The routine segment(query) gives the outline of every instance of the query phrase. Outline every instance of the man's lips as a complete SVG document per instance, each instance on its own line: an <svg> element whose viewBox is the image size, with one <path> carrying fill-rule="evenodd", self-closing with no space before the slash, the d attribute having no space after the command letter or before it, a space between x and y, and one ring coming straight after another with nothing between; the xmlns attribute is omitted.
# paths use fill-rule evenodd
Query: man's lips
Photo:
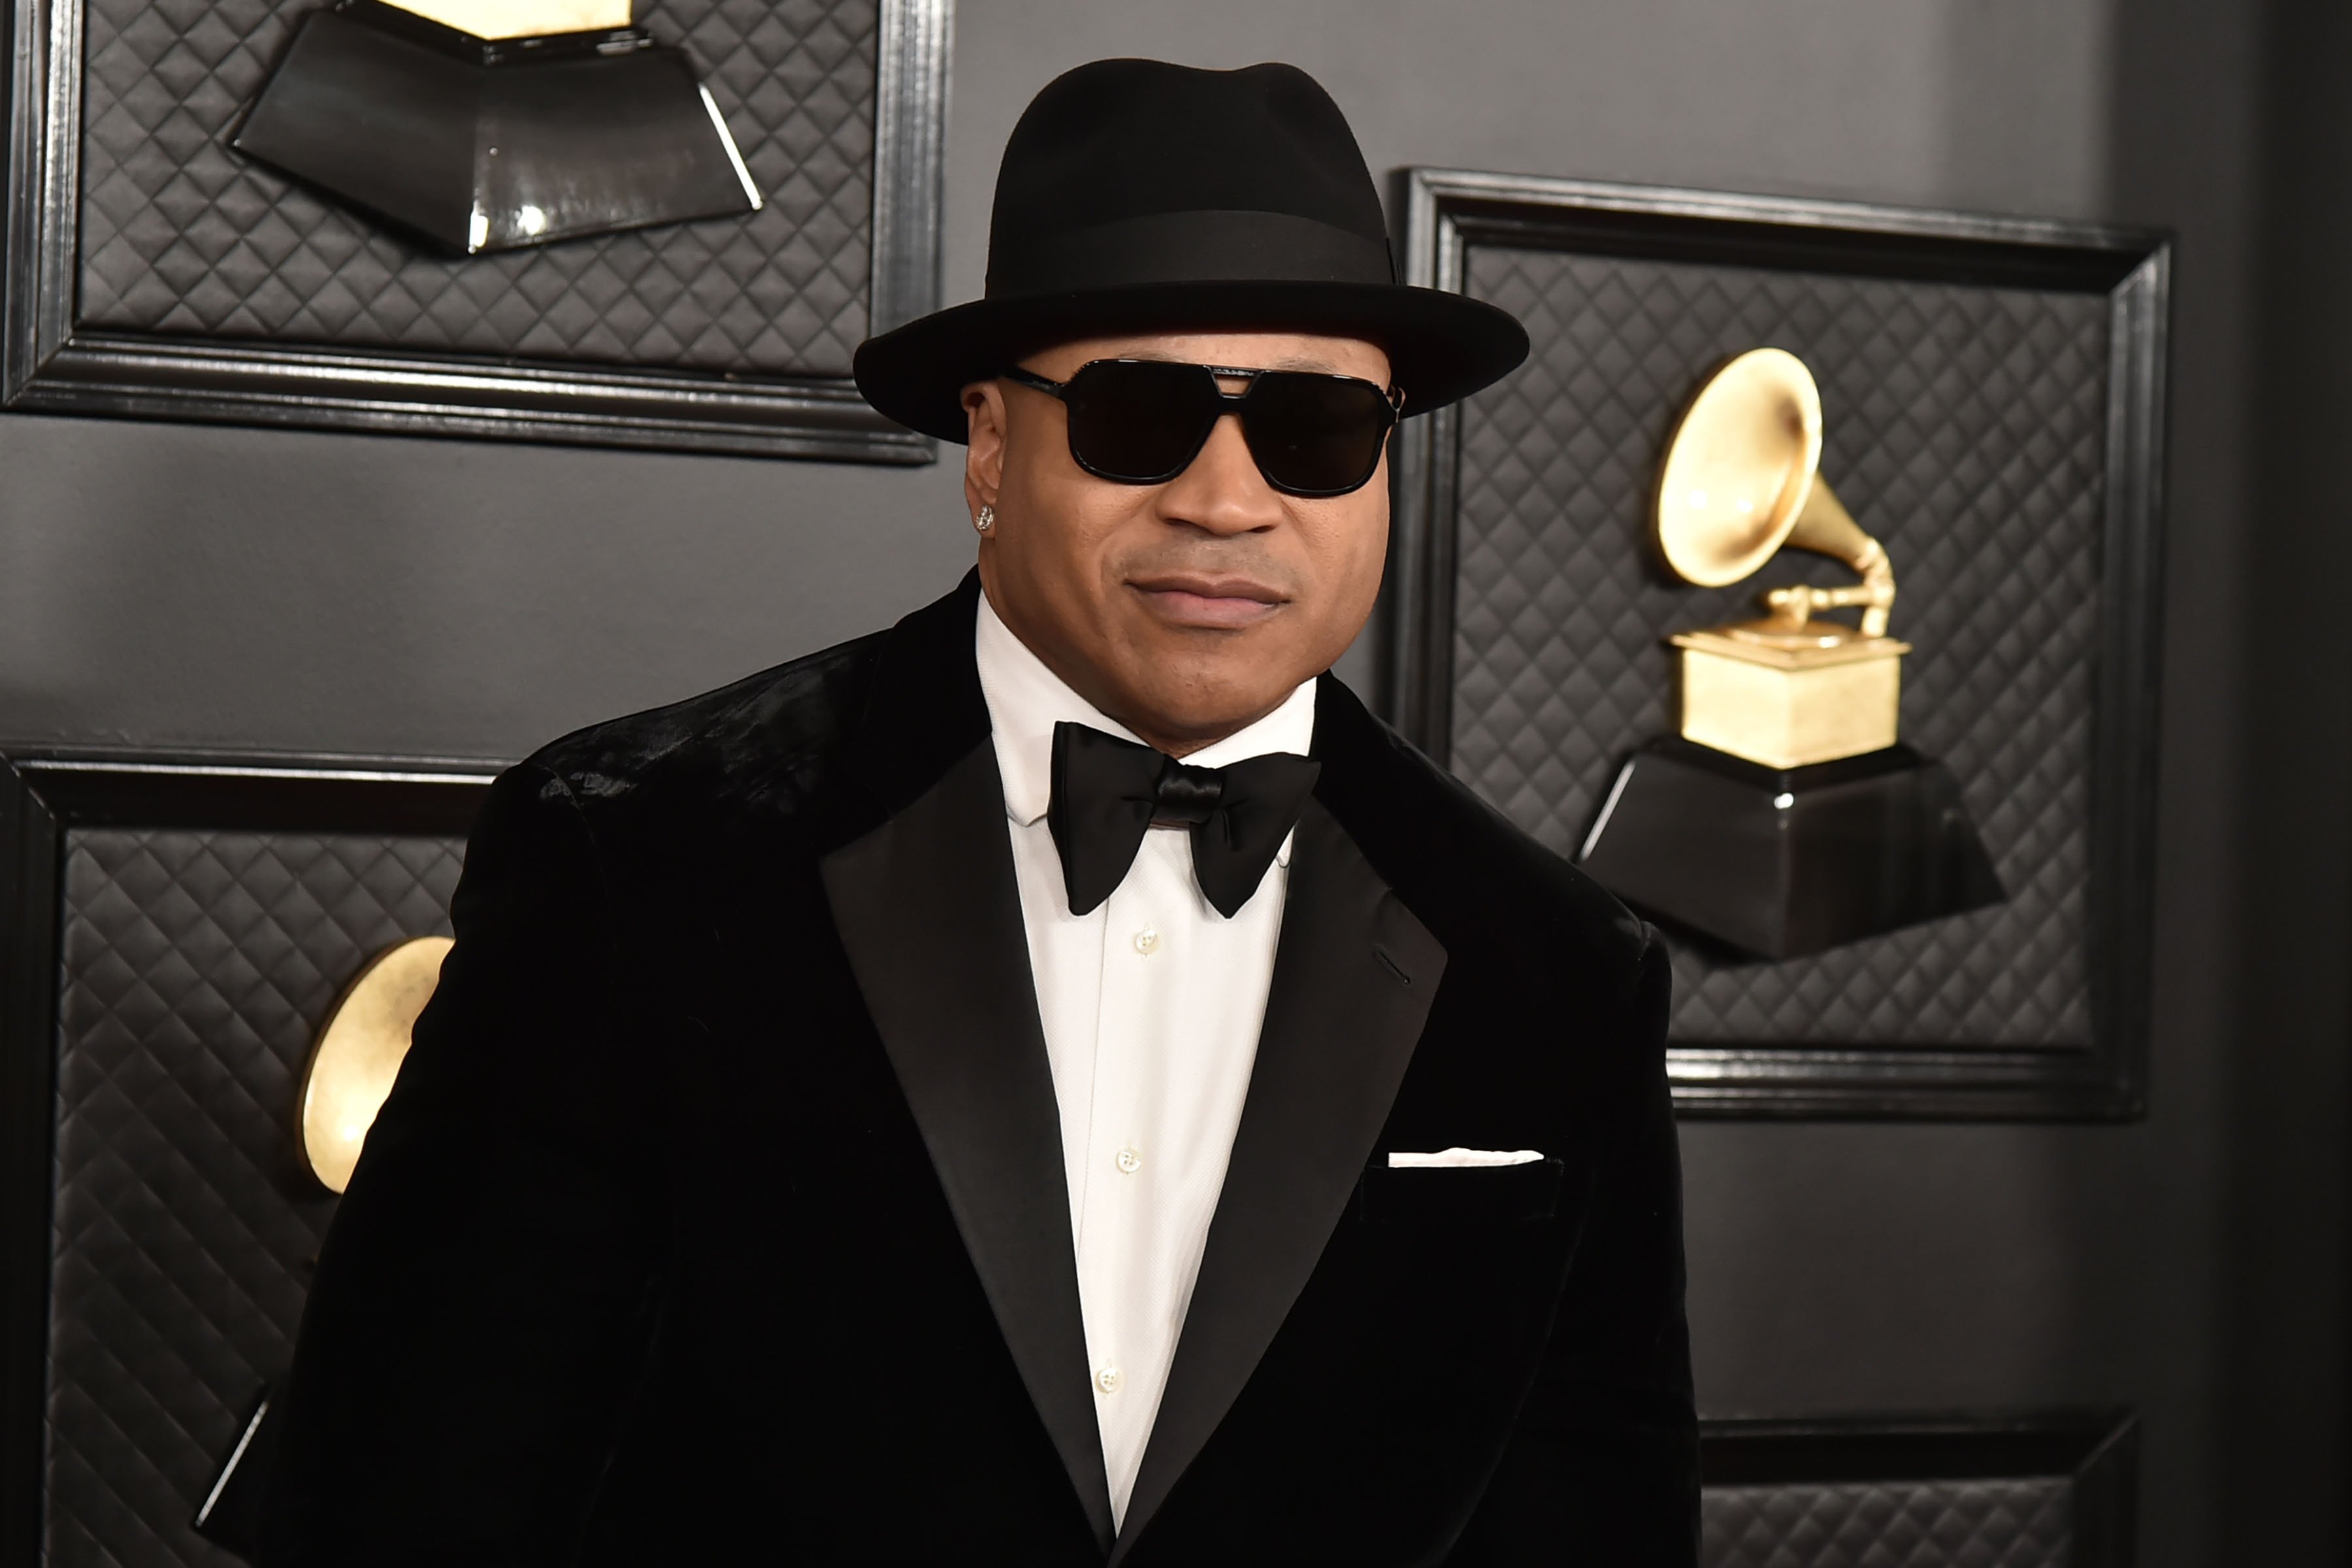
<svg viewBox="0 0 2352 1568"><path fill-rule="evenodd" d="M1247 626L1273 615L1287 599L1279 590L1249 579L1181 574L1135 579L1129 583L1158 616L1179 625L1222 628Z"/></svg>

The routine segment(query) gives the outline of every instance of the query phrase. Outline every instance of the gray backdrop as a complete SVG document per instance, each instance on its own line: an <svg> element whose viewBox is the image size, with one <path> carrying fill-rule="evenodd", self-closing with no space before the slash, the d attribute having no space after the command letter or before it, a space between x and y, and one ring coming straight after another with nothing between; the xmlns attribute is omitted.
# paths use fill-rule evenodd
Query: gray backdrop
<svg viewBox="0 0 2352 1568"><path fill-rule="evenodd" d="M2343 58L2352 21L2321 4L2117 0L1479 0L1448 6L1383 0L971 0L959 13L951 104L946 297L978 291L990 178L1013 116L1053 71L1101 53L1153 53L1215 66L1287 57L1318 72L1350 113L1375 167L1420 163L2166 223L2180 230L2154 1110L2146 1123L2112 1127L1693 1124L1685 1134L1701 1400L1713 1414L2126 1402L2147 1417L2144 1563L2339 1561L2345 1364L2347 894L2352 891L2351 674L2331 632L2352 532L2333 529L2325 454L2344 448L2352 323L2330 270L2352 225L2352 119L2326 62ZM16 417L0 426L0 741L501 757L603 714L680 695L880 623L950 584L969 559L953 462L918 471Z"/></svg>

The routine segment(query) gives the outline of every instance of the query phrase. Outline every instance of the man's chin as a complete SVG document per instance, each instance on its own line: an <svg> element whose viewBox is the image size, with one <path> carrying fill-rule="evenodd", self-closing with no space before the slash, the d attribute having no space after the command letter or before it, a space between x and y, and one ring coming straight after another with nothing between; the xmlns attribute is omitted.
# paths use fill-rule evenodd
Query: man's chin
<svg viewBox="0 0 2352 1568"><path fill-rule="evenodd" d="M1269 668L1262 661L1236 660L1240 668L1191 671L1199 679L1171 683L1162 680L1133 694L1129 727L1150 733L1154 742L1181 742L1190 747L1207 746L1244 728L1278 708L1314 671L1286 682L1269 679ZM1164 678L1180 672L1163 668L1153 672Z"/></svg>

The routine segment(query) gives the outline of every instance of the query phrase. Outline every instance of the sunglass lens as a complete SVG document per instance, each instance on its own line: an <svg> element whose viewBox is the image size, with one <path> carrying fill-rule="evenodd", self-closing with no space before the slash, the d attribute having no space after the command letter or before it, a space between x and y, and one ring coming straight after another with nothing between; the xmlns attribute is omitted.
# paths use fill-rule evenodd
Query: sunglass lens
<svg viewBox="0 0 2352 1568"><path fill-rule="evenodd" d="M1387 397L1369 382L1333 375L1275 371L1261 376L1252 389L1243 426L1250 448L1266 479L1278 488L1303 495L1336 495L1360 489L1374 473L1394 414Z"/></svg>
<svg viewBox="0 0 2352 1568"><path fill-rule="evenodd" d="M1156 483L1173 478L1196 456L1219 412L1216 384L1199 365L1129 361L1101 361L1088 364L1071 379L1064 399L1068 410L1070 447L1078 463L1099 477L1129 483Z"/></svg>

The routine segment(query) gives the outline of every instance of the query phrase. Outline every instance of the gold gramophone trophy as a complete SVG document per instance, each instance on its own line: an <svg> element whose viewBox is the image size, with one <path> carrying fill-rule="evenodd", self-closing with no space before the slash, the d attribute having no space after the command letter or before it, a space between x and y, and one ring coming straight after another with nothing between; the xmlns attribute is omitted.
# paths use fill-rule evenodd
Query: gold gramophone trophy
<svg viewBox="0 0 2352 1568"><path fill-rule="evenodd" d="M1653 542L1668 571L1695 586L1726 586L1751 576L1785 547L1825 554L1852 566L1861 582L1832 590L1795 584L1765 592L1761 617L1671 636L1678 667L1680 736L1647 745L1622 766L1581 851L1586 869L1630 902L1752 954L1785 958L2001 900L2005 896L1948 769L1897 742L1901 660L1911 646L1886 635L1896 590L1892 562L1818 475L1823 418L1814 378L1794 354L1767 347L1734 357L1700 386L1669 441L1653 510ZM1859 608L1858 626L1825 617L1825 610Z"/></svg>

